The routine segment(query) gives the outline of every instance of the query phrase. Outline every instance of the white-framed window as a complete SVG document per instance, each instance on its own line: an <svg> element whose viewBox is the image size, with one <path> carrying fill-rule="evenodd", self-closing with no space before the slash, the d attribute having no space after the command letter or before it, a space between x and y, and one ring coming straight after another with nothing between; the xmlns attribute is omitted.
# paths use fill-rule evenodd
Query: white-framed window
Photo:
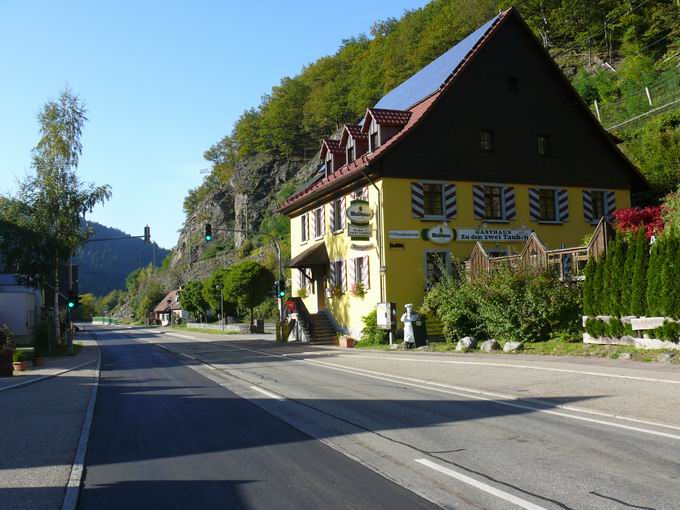
<svg viewBox="0 0 680 510"><path fill-rule="evenodd" d="M344 225L343 216L345 211L343 209L343 202L342 198L338 198L332 202L331 209L331 228L334 233L338 233L343 231Z"/></svg>
<svg viewBox="0 0 680 510"><path fill-rule="evenodd" d="M308 241L309 235L308 215L307 214L303 214L300 218L301 234L301 243L305 243Z"/></svg>
<svg viewBox="0 0 680 510"><path fill-rule="evenodd" d="M444 185L441 183L422 182L423 196L423 202L424 218L444 218Z"/></svg>
<svg viewBox="0 0 680 510"><path fill-rule="evenodd" d="M348 144L347 148L346 149L346 163L348 164L355 160L355 157L354 146Z"/></svg>
<svg viewBox="0 0 680 510"><path fill-rule="evenodd" d="M486 185L484 188L484 218L490 220L501 220L505 219L504 208L504 187L499 185Z"/></svg>
<svg viewBox="0 0 680 510"><path fill-rule="evenodd" d="M557 202L556 197L557 189L552 189L542 188L538 190L539 210L539 221L544 221L553 222L558 221Z"/></svg>
<svg viewBox="0 0 680 510"><path fill-rule="evenodd" d="M351 193L351 198L354 199L368 200L368 187L364 187L357 190L356 190Z"/></svg>
<svg viewBox="0 0 680 510"><path fill-rule="evenodd" d="M494 152L494 144L493 131L486 129L480 131L480 144L482 152Z"/></svg>
<svg viewBox="0 0 680 510"><path fill-rule="evenodd" d="M593 217L597 220L607 215L606 196L605 191L593 190L590 194L592 206Z"/></svg>
<svg viewBox="0 0 680 510"><path fill-rule="evenodd" d="M364 264L364 257L358 257L353 259L354 269L354 279L353 283L362 283L363 281L364 269L365 271Z"/></svg>
<svg viewBox="0 0 680 510"><path fill-rule="evenodd" d="M313 210L313 219L314 237L319 238L323 236L325 232L324 217L324 207L320 207Z"/></svg>

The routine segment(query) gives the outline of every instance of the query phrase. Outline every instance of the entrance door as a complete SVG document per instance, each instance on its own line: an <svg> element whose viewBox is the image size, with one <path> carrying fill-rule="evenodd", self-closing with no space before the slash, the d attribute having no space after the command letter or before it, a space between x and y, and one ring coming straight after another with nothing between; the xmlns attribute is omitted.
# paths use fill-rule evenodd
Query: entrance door
<svg viewBox="0 0 680 510"><path fill-rule="evenodd" d="M325 274L319 271L315 271L314 276L316 284L317 300L317 306L318 312L326 308L325 299L326 281Z"/></svg>

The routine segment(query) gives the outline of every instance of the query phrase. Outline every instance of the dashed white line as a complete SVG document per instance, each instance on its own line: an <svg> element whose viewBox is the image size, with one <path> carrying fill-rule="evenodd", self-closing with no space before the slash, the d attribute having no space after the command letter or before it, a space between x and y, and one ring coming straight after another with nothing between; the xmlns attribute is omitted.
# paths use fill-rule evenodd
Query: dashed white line
<svg viewBox="0 0 680 510"><path fill-rule="evenodd" d="M270 392L262 388L255 386L250 386L250 388L263 394L269 397L274 399L283 401L286 398L271 392Z"/></svg>
<svg viewBox="0 0 680 510"><path fill-rule="evenodd" d="M450 477L474 487L487 493L495 496L526 510L545 510L545 508L537 505L518 497L470 477L464 474L426 459L415 459L415 462L428 467Z"/></svg>

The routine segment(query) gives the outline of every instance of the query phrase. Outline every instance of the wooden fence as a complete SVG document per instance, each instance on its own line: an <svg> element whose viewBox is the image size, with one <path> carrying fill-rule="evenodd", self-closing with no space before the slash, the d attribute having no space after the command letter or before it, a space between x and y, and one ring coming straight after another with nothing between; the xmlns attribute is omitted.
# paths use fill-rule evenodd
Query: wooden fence
<svg viewBox="0 0 680 510"><path fill-rule="evenodd" d="M612 236L613 229L606 219L602 218L595 229L592 238L586 246L548 250L534 231L532 233L519 254L496 257L489 256L481 243L477 242L466 264L468 275L472 278L490 271L494 267L500 264L506 264L512 267L521 268L538 268L543 269L554 268L561 278L573 278L580 277L588 261L592 257L596 258L607 251L607 246Z"/></svg>

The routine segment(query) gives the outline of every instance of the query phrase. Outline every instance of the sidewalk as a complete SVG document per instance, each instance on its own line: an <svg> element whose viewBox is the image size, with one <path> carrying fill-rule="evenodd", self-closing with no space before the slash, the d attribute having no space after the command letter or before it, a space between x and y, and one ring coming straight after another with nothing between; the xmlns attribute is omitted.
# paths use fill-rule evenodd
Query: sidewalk
<svg viewBox="0 0 680 510"><path fill-rule="evenodd" d="M95 342L82 333L74 340L84 346L76 356L72 356L53 358L45 358L44 364L40 367L33 367L29 360L29 369L23 372L14 371L14 376L0 378L0 392L17 387L21 387L32 382L45 379L47 377L52 376L84 366L92 369L98 357L98 350ZM87 365L89 362L92 366Z"/></svg>
<svg viewBox="0 0 680 510"><path fill-rule="evenodd" d="M0 426L0 508L7 510L59 509L63 501L91 394L96 374L98 351L94 341L87 339L87 333L76 340L85 346L76 357L50 360L46 365L23 375L0 380L0 405L3 415ZM25 382L34 382L16 387L10 386ZM49 377L58 373L62 375Z"/></svg>

